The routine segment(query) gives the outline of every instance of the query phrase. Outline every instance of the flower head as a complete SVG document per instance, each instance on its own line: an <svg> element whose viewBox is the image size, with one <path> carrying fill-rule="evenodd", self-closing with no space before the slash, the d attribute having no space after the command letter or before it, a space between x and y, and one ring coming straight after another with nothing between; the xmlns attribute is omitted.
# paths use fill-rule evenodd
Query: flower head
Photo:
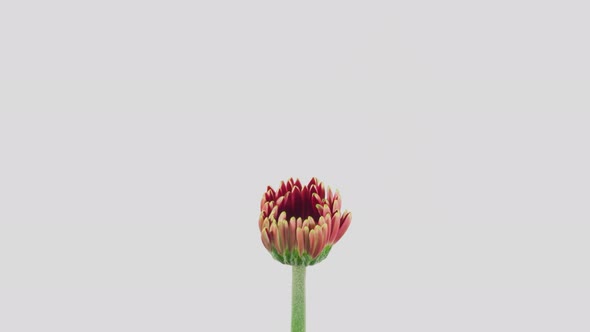
<svg viewBox="0 0 590 332"><path fill-rule="evenodd" d="M284 264L295 265L313 265L326 258L333 245L341 239L351 223L351 212L341 210L341 197L337 190L334 194L328 186L327 192L323 183L313 177L307 185L303 186L299 180L291 178L286 183L282 182L277 192L269 186L262 197L259 224L263 244L273 257Z"/></svg>

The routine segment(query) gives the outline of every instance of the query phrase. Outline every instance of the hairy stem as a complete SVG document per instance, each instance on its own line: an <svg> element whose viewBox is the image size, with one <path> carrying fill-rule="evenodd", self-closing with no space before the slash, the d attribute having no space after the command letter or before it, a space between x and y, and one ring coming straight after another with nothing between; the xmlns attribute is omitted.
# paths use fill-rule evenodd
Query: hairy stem
<svg viewBox="0 0 590 332"><path fill-rule="evenodd" d="M306 266L300 266L294 265L292 268L292 311L291 332L305 332L305 284Z"/></svg>

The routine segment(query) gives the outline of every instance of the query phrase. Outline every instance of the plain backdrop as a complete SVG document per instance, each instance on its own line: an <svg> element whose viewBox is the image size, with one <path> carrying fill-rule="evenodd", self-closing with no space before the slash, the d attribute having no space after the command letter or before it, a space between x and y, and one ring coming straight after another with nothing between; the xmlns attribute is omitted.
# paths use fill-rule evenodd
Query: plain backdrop
<svg viewBox="0 0 590 332"><path fill-rule="evenodd" d="M0 5L0 332L289 331L291 269L274 261L261 245L258 228L259 202L265 188L293 176L306 181L314 175L343 194L343 207L353 212L352 226L324 262L308 269L308 331L494 332L499 331L590 331L590 54L588 1L60 1L2 1Z"/></svg>

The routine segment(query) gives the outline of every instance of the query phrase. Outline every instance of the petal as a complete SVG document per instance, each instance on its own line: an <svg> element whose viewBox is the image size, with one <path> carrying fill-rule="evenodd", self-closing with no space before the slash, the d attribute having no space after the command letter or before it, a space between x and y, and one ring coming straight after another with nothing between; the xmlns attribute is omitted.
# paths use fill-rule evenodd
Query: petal
<svg viewBox="0 0 590 332"><path fill-rule="evenodd" d="M302 255L305 251L304 232L302 228L296 228L296 231L297 247L300 255Z"/></svg>
<svg viewBox="0 0 590 332"><path fill-rule="evenodd" d="M319 254L323 249L323 245L322 241L323 237L323 231L321 227L316 227L314 230L316 231L315 235L316 237L317 245L315 249L314 256L314 257L319 255Z"/></svg>
<svg viewBox="0 0 590 332"><path fill-rule="evenodd" d="M325 224L327 225L326 232L326 238L327 242L330 238L331 233L332 234L333 225L331 224L333 223L331 214L326 214L328 215L324 216L325 220Z"/></svg>
<svg viewBox="0 0 590 332"><path fill-rule="evenodd" d="M269 251L271 251L271 245L269 236L266 228L263 228L261 232L261 236L262 242L265 248Z"/></svg>
<svg viewBox="0 0 590 332"><path fill-rule="evenodd" d="M276 204L280 210L284 210L284 208L283 208L285 204L285 196L283 196L279 197L276 201Z"/></svg>
<svg viewBox="0 0 590 332"><path fill-rule="evenodd" d="M265 216L264 212L261 212L259 216L259 230L262 230L263 226L263 221L264 223Z"/></svg>
<svg viewBox="0 0 590 332"><path fill-rule="evenodd" d="M325 196L325 188L323 182L319 182L319 189L318 193L321 198L324 198Z"/></svg>
<svg viewBox="0 0 590 332"><path fill-rule="evenodd" d="M337 212L336 212L332 218L331 229L331 231L329 235L328 241L333 244L334 243L339 231L341 222L341 216L339 211Z"/></svg>
<svg viewBox="0 0 590 332"><path fill-rule="evenodd" d="M273 222L270 227L269 232L269 237L271 241L272 246L278 251L279 251L279 241L278 230L277 226L275 222Z"/></svg>
<svg viewBox="0 0 590 332"><path fill-rule="evenodd" d="M310 220L311 219L307 218L303 221L302 226L303 227L307 227L311 228L310 225Z"/></svg>
<svg viewBox="0 0 590 332"><path fill-rule="evenodd" d="M286 217L286 212L284 211L282 211L279 216L278 220L276 221L281 222L283 220L284 220L288 219Z"/></svg>
<svg viewBox="0 0 590 332"><path fill-rule="evenodd" d="M308 185L308 187L317 186L317 184L318 182L316 177L312 177L309 182Z"/></svg>
<svg viewBox="0 0 590 332"><path fill-rule="evenodd" d="M286 205L285 207L287 211L289 211L290 214L294 214L295 208L295 197L292 192L288 192L285 196L286 196L286 201L287 199Z"/></svg>
<svg viewBox="0 0 590 332"><path fill-rule="evenodd" d="M267 201L266 197L265 196L267 195L263 195L263 196L260 203L260 209L262 210L264 206Z"/></svg>
<svg viewBox="0 0 590 332"><path fill-rule="evenodd" d="M267 185L267 190L265 195L267 200L274 200L275 196L276 198L276 193L272 187L268 186Z"/></svg>
<svg viewBox="0 0 590 332"><path fill-rule="evenodd" d="M311 197L312 202L313 206L317 206L318 204L322 205L322 199L319 195L318 193L313 193Z"/></svg>
<svg viewBox="0 0 590 332"><path fill-rule="evenodd" d="M310 253L310 244L309 235L310 231L308 227L306 226L302 228L303 230L303 236L304 242L305 252Z"/></svg>
<svg viewBox="0 0 590 332"><path fill-rule="evenodd" d="M287 211L289 214L292 210L292 203L291 198L292 200L291 194L292 193L288 192L282 197L284 197L282 209L283 210Z"/></svg>
<svg viewBox="0 0 590 332"><path fill-rule="evenodd" d="M284 181L281 181L281 183L278 191L276 196L282 196L287 192L286 185Z"/></svg>
<svg viewBox="0 0 590 332"><path fill-rule="evenodd" d="M291 218L288 223L289 229L288 228L289 236L289 241L288 246L290 250L297 248L296 229L297 229L296 225L296 221L295 217L291 217Z"/></svg>
<svg viewBox="0 0 590 332"><path fill-rule="evenodd" d="M277 219L278 215L278 206L274 206L271 211L270 213L270 217L271 216L275 219Z"/></svg>
<svg viewBox="0 0 590 332"><path fill-rule="evenodd" d="M301 215L304 216L310 215L312 211L310 211L310 204L309 206L310 201L310 197L309 190L307 187L303 187L301 191L301 200L302 204L301 205L302 211Z"/></svg>
<svg viewBox="0 0 590 332"><path fill-rule="evenodd" d="M291 191L293 198L294 203L293 204L293 213L296 215L303 215L302 210L302 205L301 190L297 187L293 187L295 188Z"/></svg>
<svg viewBox="0 0 590 332"><path fill-rule="evenodd" d="M270 210L269 202L265 202L261 210L267 215L269 214Z"/></svg>
<svg viewBox="0 0 590 332"><path fill-rule="evenodd" d="M270 226L270 219L267 217L265 217L262 224L262 228L269 228Z"/></svg>
<svg viewBox="0 0 590 332"><path fill-rule="evenodd" d="M334 241L334 243L338 242L340 239L344 234L350 225L352 217L350 212L345 212L344 216L343 214L341 225L337 235Z"/></svg>
<svg viewBox="0 0 590 332"><path fill-rule="evenodd" d="M311 216L307 218L309 227L311 229L315 228L316 224L314 219Z"/></svg>
<svg viewBox="0 0 590 332"><path fill-rule="evenodd" d="M323 251L327 243L328 233L328 229L327 224L323 224L321 228L322 233L321 231L320 246L321 244L319 251L318 250L318 255Z"/></svg>
<svg viewBox="0 0 590 332"><path fill-rule="evenodd" d="M314 229L312 229L309 233L309 241L310 245L309 250L310 255L315 258L315 253L318 246L317 231Z"/></svg>
<svg viewBox="0 0 590 332"><path fill-rule="evenodd" d="M285 220L281 220L278 224L279 233L279 238L280 252L283 253L288 249L287 245L289 241L288 234L288 228L287 221Z"/></svg>
<svg viewBox="0 0 590 332"><path fill-rule="evenodd" d="M307 186L308 188L311 196L312 195L313 197L313 194L317 194L318 193L318 189L316 185L311 183Z"/></svg>
<svg viewBox="0 0 590 332"><path fill-rule="evenodd" d="M331 212L330 208L328 204L324 204L323 207L323 209L321 213L322 215L326 215Z"/></svg>
<svg viewBox="0 0 590 332"><path fill-rule="evenodd" d="M315 206L317 211L319 215L323 215L324 213L323 205L321 204L316 204Z"/></svg>
<svg viewBox="0 0 590 332"><path fill-rule="evenodd" d="M336 193L334 197L334 200L332 204L332 212L338 211L341 210L341 200L340 195L338 191L336 191Z"/></svg>

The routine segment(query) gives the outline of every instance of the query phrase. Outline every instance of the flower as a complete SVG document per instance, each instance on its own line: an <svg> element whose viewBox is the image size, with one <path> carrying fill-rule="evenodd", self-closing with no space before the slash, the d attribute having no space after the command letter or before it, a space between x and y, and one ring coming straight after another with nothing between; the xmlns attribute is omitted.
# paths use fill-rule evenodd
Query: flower
<svg viewBox="0 0 590 332"><path fill-rule="evenodd" d="M269 186L262 197L259 221L262 243L275 259L284 264L293 265L313 265L326 258L333 245L341 239L351 223L351 212L341 210L341 196L337 190L334 194L329 186L326 193L324 184L314 177L306 186L302 186L300 180L291 178L286 183L282 181L278 192Z"/></svg>

